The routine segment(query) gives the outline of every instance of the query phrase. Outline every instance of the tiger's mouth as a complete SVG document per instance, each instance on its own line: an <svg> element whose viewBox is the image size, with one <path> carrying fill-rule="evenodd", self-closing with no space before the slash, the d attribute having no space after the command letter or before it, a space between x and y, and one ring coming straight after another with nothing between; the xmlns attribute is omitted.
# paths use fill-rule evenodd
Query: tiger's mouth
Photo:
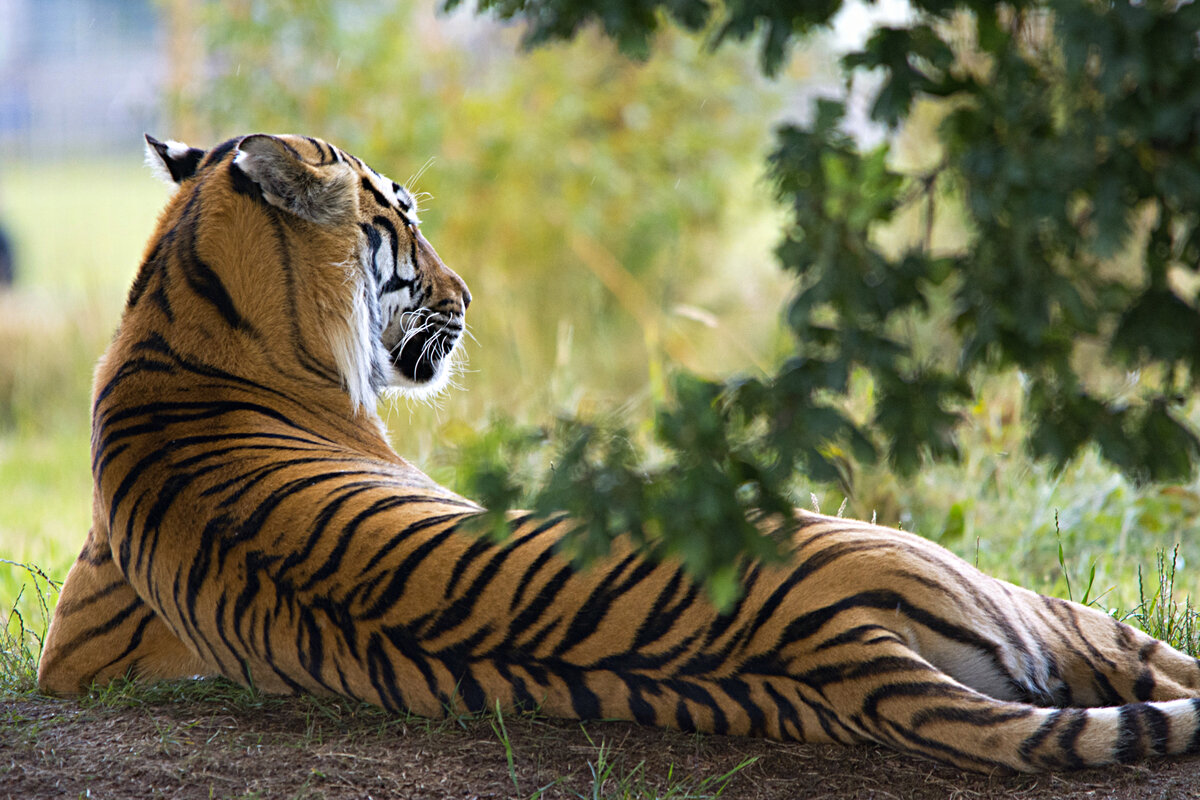
<svg viewBox="0 0 1200 800"><path fill-rule="evenodd" d="M441 386L447 379L452 355L460 342L463 326L460 318L432 312L426 308L400 314L384 332L383 342L395 372L400 379L392 382L402 388L431 388Z"/></svg>

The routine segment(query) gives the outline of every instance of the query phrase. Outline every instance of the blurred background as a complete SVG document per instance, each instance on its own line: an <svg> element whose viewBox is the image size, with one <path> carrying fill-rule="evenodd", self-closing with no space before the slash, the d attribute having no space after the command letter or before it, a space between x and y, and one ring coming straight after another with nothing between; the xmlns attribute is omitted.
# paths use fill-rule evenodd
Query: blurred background
<svg viewBox="0 0 1200 800"><path fill-rule="evenodd" d="M470 7L445 15L430 0L346 0L330 5L291 0L0 0L0 221L13 270L0 295L0 558L35 564L60 579L81 545L90 517L88 405L92 367L111 335L154 219L168 192L142 165L142 132L204 146L253 131L306 133L328 139L421 194L425 235L473 290L467 363L455 389L431 404L391 401L380 408L398 451L446 484L455 486L455 452L501 414L519 423L547 424L558 414L646 419L676 366L710 376L763 373L791 348L777 321L790 286L772 257L782 222L763 174L775 124L808 117L813 97L843 91L836 55L864 38L873 21L904 18L905 3L849 4L833 29L808 40L777 80L762 79L753 46L708 50L703 39L666 31L645 62L631 62L595 34L529 52L519 49L521 29L474 16ZM1063 595L1094 578L1093 596L1122 581L1108 601L1128 606L1136 601L1135 571L1182 540L1184 558L1200 564L1200 500L1194 487L1134 488L1090 454L1059 476L1021 456L1019 376L997 380L969 417L962 464L938 466L902 482L879 467L857 469L853 487L799 486L798 497L832 513L847 499L847 513L923 532L996 574ZM922 164L940 109L929 105L892 142L896 163ZM850 130L865 143L884 135L865 122L870 84L852 87ZM936 219L938 247L963 246L952 203ZM0 608L23 577L0 572ZM897 228L880 234L902 240L920 221L904 214Z"/></svg>

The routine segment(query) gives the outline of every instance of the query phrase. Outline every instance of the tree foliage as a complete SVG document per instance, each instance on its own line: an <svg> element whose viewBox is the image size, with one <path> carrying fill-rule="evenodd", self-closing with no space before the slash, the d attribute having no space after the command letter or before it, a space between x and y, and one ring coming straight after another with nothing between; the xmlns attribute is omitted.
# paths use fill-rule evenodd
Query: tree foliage
<svg viewBox="0 0 1200 800"><path fill-rule="evenodd" d="M895 470L911 473L927 459L956 457L956 428L982 374L1016 368L1025 380L1030 450L1061 468L1091 442L1127 475L1139 480L1178 480L1193 473L1200 441L1182 413L1200 378L1200 5L1149 0L1139 3L1050 0L1004 4L915 0L910 24L876 30L862 49L842 58L846 76L869 71L882 78L870 115L893 130L905 124L921 102L937 101L943 113L931 166L921 174L903 174L894 167L886 144L865 153L843 129L844 103L821 100L809 124L780 127L768 167L779 199L790 215L776 254L795 285L784 310L795 352L769 377L714 382L679 374L671 404L658 412L653 434L671 458L649 468L588 425L569 424L549 483L534 500L539 508L561 507L583 515L592 539L625 531L681 558L701 575L718 576L738 550L764 551L746 515L785 508L797 470L816 480L838 478L848 458L869 462L885 455ZM525 20L531 44L571 36L594 22L631 54L645 55L664 25L711 31L712 41L758 36L764 72L779 70L794 39L828 22L842 3L675 0L479 0L480 9ZM927 225L949 198L959 203L970 235L966 247L937 253L927 237L899 250L881 245L878 230L914 203L925 209ZM853 374L868 374L875 389L866 417L849 414L843 398ZM939 331L939 347L926 347L912 332L923 324ZM503 466L480 471L503 483Z"/></svg>

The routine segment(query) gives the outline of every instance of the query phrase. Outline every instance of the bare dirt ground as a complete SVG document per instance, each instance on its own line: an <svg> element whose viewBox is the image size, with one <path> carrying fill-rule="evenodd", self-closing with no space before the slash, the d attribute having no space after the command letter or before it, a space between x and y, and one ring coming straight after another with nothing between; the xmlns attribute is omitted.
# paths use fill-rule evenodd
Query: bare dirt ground
<svg viewBox="0 0 1200 800"><path fill-rule="evenodd" d="M0 703L0 798L199 798L222 797L346 798L689 798L718 796L740 800L876 798L893 800L1080 799L1200 798L1200 757L1073 773L1015 777L972 775L882 749L787 744L725 737L683 735L614 722L581 724L557 720L485 717L439 722L392 717L369 707L303 698L274 701L252 708L220 700L142 702L123 707L32 697ZM723 782L720 778L750 758L756 759Z"/></svg>

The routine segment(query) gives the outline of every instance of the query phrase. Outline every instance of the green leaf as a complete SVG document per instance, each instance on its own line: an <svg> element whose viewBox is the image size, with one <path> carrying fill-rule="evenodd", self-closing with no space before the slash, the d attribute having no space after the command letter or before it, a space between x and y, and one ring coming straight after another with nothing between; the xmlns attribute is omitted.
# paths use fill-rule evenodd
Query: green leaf
<svg viewBox="0 0 1200 800"><path fill-rule="evenodd" d="M1167 287L1151 287L1142 292L1128 309L1121 314L1117 328L1113 334L1111 346L1114 354L1131 364L1140 361L1154 361L1169 364L1181 361L1200 368L1200 312L1182 300Z"/></svg>

